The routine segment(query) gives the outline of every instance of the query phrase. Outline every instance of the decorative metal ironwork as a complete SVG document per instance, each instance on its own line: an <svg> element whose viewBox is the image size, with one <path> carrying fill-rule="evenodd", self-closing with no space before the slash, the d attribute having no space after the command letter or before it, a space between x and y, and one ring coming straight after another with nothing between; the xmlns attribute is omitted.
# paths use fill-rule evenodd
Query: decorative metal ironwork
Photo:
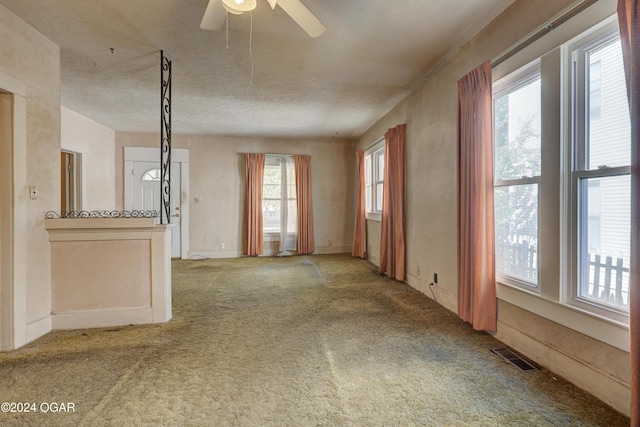
<svg viewBox="0 0 640 427"><path fill-rule="evenodd" d="M170 223L171 204L171 67L172 63L169 59L165 57L163 51L161 51L161 141L160 145L161 151L161 179L160 181L161 189L160 224L166 224Z"/></svg>
<svg viewBox="0 0 640 427"><path fill-rule="evenodd" d="M72 211L60 211L62 212L50 211L46 212L45 217L46 219L87 218L157 218L159 215L158 211L154 210L140 211L142 210L120 211L115 210L111 211L107 210L79 211L74 210Z"/></svg>

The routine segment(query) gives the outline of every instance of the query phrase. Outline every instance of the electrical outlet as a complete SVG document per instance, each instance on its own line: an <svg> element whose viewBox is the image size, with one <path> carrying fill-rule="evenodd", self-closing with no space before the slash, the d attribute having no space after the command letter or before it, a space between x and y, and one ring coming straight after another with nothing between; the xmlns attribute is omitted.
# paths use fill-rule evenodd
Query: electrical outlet
<svg viewBox="0 0 640 427"><path fill-rule="evenodd" d="M417 274L419 277L421 273L420 270L420 266L417 266Z"/></svg>
<svg viewBox="0 0 640 427"><path fill-rule="evenodd" d="M438 277L437 273L434 273L433 280L433 281L436 285L438 282Z"/></svg>
<svg viewBox="0 0 640 427"><path fill-rule="evenodd" d="M220 249L225 249L225 243L220 243Z"/></svg>

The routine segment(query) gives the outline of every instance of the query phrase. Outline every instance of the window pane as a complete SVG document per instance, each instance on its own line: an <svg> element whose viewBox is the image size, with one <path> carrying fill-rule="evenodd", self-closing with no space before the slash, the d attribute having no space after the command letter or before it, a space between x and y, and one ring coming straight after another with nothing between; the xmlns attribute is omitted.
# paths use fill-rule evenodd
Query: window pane
<svg viewBox="0 0 640 427"><path fill-rule="evenodd" d="M297 203L296 199L292 200L291 199L287 201L288 206L287 225L287 230L286 228L288 234L297 233Z"/></svg>
<svg viewBox="0 0 640 427"><path fill-rule="evenodd" d="M371 185L372 179L372 157L373 156L369 155L365 157L365 184L367 185Z"/></svg>
<svg viewBox="0 0 640 427"><path fill-rule="evenodd" d="M273 185L265 185L267 184L263 185L263 198L268 199L279 199L281 194L281 184Z"/></svg>
<svg viewBox="0 0 640 427"><path fill-rule="evenodd" d="M281 185L281 167L278 163L278 165L265 165L264 171L263 184L266 185Z"/></svg>
<svg viewBox="0 0 640 427"><path fill-rule="evenodd" d="M630 233L630 175L594 178L585 178L580 181L580 246L580 277L579 296L622 308L628 308Z"/></svg>
<svg viewBox="0 0 640 427"><path fill-rule="evenodd" d="M588 75L589 89L587 97L589 102L588 113L588 138L586 154L587 169L591 170L596 169L600 166L625 166L630 164L630 121L622 54L620 40L615 40L599 46L587 52Z"/></svg>
<svg viewBox="0 0 640 427"><path fill-rule="evenodd" d="M495 178L499 180L517 179L526 176L532 177L540 175L541 123L541 95L540 76L506 94L494 99L494 120Z"/></svg>
<svg viewBox="0 0 640 427"><path fill-rule="evenodd" d="M376 185L376 211L378 212L382 212L383 204L383 183L379 183L377 184Z"/></svg>
<svg viewBox="0 0 640 427"><path fill-rule="evenodd" d="M280 232L280 222L281 200L263 200L263 232Z"/></svg>
<svg viewBox="0 0 640 427"><path fill-rule="evenodd" d="M383 181L384 179L384 167L385 157L384 150L380 152L376 153L376 158L377 162L376 169L376 181Z"/></svg>
<svg viewBox="0 0 640 427"><path fill-rule="evenodd" d="M368 154L365 158L365 206L366 212L371 212L372 210L372 156Z"/></svg>
<svg viewBox="0 0 640 427"><path fill-rule="evenodd" d="M537 256L538 236L538 184L525 184L495 188L496 252L496 271L536 285L537 283L538 256Z"/></svg>

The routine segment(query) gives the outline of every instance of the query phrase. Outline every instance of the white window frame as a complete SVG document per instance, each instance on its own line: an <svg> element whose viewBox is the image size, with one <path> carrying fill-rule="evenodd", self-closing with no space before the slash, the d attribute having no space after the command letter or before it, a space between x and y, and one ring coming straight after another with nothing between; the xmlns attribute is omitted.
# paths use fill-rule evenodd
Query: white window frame
<svg viewBox="0 0 640 427"><path fill-rule="evenodd" d="M382 217L382 203L377 194L377 190L379 186L384 186L384 168L379 167L379 161L380 156L385 156L385 140L382 138L365 150L365 188L366 210L366 219L370 220L381 221Z"/></svg>
<svg viewBox="0 0 640 427"><path fill-rule="evenodd" d="M580 288L582 279L580 262L585 236L581 231L584 225L580 220L583 211L587 206L581 195L581 184L583 180L630 175L630 165L613 167L601 165L594 169L589 169L586 163L586 157L590 107L588 103L588 73L585 61L585 52L606 44L619 37L617 23L613 22L579 38L567 46L567 60L571 65L571 123L570 154L565 165L569 178L570 198L565 207L568 219L567 228L568 257L566 265L567 283L565 290L567 303L600 316L624 323L629 322L629 310L600 302L594 299L580 296Z"/></svg>
<svg viewBox="0 0 640 427"><path fill-rule="evenodd" d="M281 189L281 198L268 198L264 196L264 190L263 193L262 201L269 200L275 200L280 201L281 208L279 222L279 227L277 231L269 230L270 231L265 230L263 222L263 236L265 241L279 241L282 230L282 213L286 203L297 200L293 197L285 198L284 194L285 188L284 190L282 175L279 185ZM267 167L281 167L281 174L286 173L285 166L283 159L288 158L293 158L293 155L269 154L265 154L265 171ZM263 190L265 185L263 181ZM289 232L288 235L293 233Z"/></svg>
<svg viewBox="0 0 640 427"><path fill-rule="evenodd" d="M566 231L570 227L571 171L569 167L571 156L570 102L571 98L570 64L568 46L587 34L617 22L615 0L602 0L590 7L492 68L494 83L539 59L542 75L542 110L544 126L542 130L542 169L539 191L539 268L538 277L540 285L539 292L497 282L497 297L501 300L624 351L629 351L629 332L628 317L617 318L572 304L570 299L569 254L570 237Z"/></svg>
<svg viewBox="0 0 640 427"><path fill-rule="evenodd" d="M537 60L532 63L512 73L493 84L493 103L494 107L497 99L522 87L527 85L541 76L539 61ZM540 175L532 176L526 176L524 175L519 178L511 179L494 179L494 188L506 188L518 186L535 184L538 188L538 227L536 239L540 241L539 225L540 187ZM539 283L540 277L534 282L496 271L496 279L498 282L518 287L535 292L539 292ZM539 244L537 250L538 258L536 269L539 271ZM495 152L495 136L494 138L494 154Z"/></svg>

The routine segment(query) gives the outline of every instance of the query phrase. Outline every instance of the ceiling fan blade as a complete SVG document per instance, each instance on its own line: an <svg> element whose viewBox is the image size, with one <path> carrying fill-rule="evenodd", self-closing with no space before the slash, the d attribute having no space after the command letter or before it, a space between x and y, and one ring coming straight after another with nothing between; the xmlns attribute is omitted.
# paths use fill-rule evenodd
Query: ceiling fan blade
<svg viewBox="0 0 640 427"><path fill-rule="evenodd" d="M267 0L270 5L272 9L275 9L275 7L277 3L278 0Z"/></svg>
<svg viewBox="0 0 640 427"><path fill-rule="evenodd" d="M277 0L277 4L311 37L314 38L318 37L326 31L326 27L298 0Z"/></svg>
<svg viewBox="0 0 640 427"><path fill-rule="evenodd" d="M200 25L201 29L213 31L217 31L221 30L225 21L226 16L226 12L220 0L209 0L209 2Z"/></svg>

